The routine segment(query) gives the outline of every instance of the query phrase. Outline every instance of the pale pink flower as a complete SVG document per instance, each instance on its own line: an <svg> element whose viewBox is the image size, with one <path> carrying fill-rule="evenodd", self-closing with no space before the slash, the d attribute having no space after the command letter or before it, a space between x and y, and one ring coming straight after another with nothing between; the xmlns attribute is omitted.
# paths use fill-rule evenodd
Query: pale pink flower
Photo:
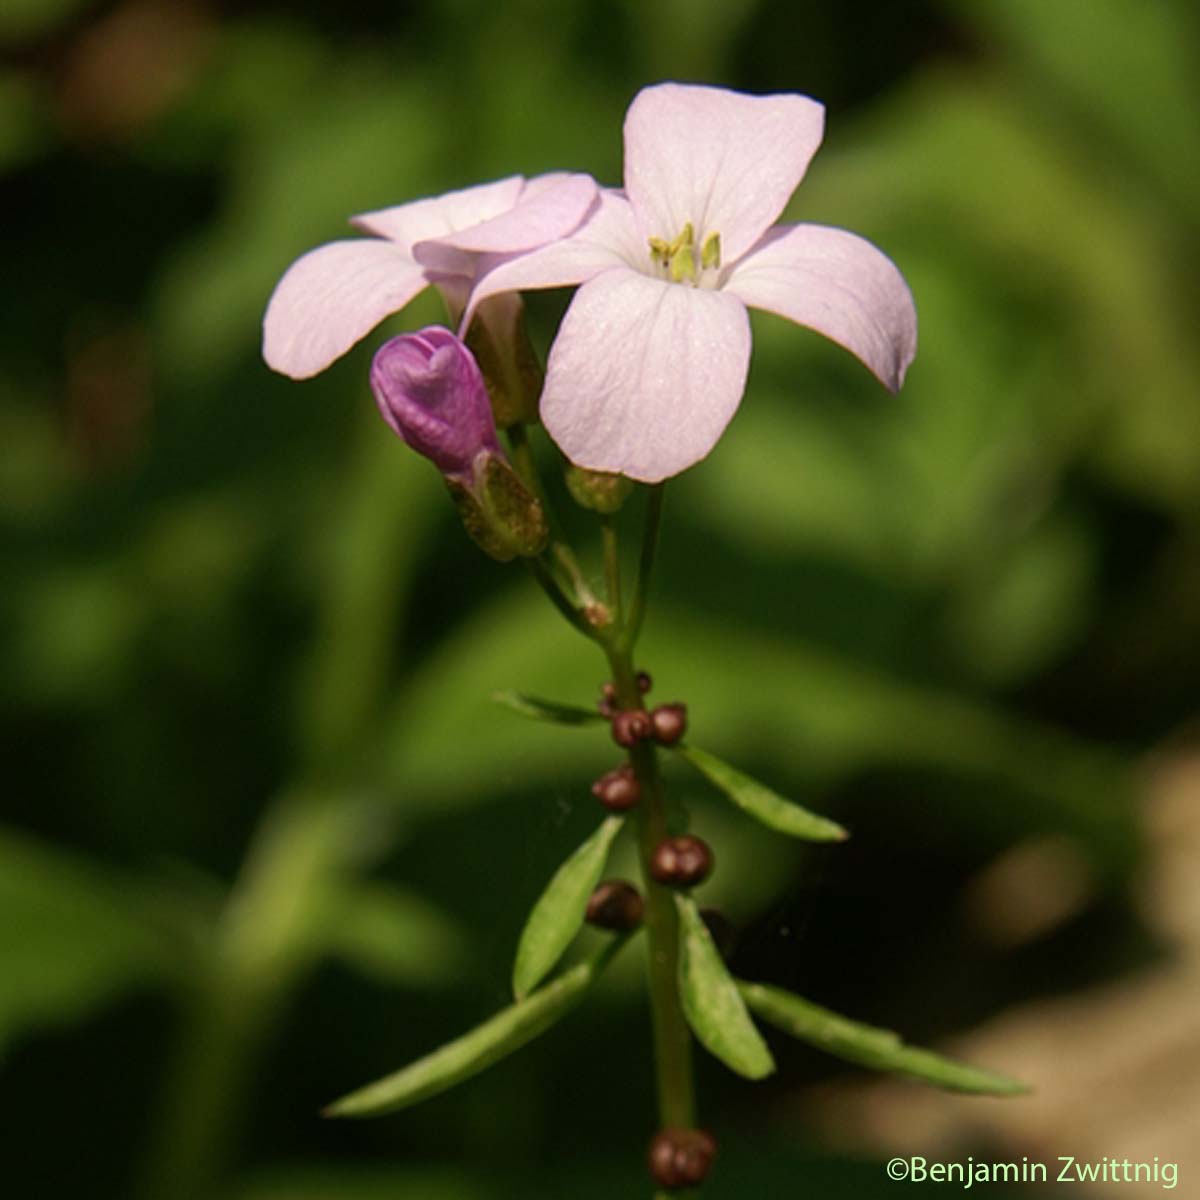
<svg viewBox="0 0 1200 1200"><path fill-rule="evenodd" d="M493 261L493 256L523 253L575 231L595 202L596 184L586 175L559 173L526 180L517 176L354 217L351 223L374 237L331 242L304 255L288 269L273 292L263 321L263 357L271 368L295 379L307 378L327 368L386 317L402 309L431 283L437 285L458 317L482 264ZM417 261L423 250L429 261Z"/></svg>
<svg viewBox="0 0 1200 1200"><path fill-rule="evenodd" d="M571 302L549 356L540 413L547 430L568 458L580 466L657 483L708 455L735 412L744 391L751 344L747 305L775 312L834 340L861 359L888 388L898 390L916 348L916 317L911 293L894 263L867 241L843 230L810 224L774 225L823 138L822 104L797 94L752 96L715 88L668 83L646 88L636 96L625 118L625 191L603 191L591 218L571 236L507 261L485 263L467 309L502 291L583 284Z"/></svg>

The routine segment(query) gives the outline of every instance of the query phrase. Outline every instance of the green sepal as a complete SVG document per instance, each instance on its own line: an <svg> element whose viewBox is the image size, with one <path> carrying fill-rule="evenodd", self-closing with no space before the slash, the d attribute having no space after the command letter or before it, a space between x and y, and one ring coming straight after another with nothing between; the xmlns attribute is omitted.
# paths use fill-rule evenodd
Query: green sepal
<svg viewBox="0 0 1200 1200"><path fill-rule="evenodd" d="M513 1053L558 1021L580 1000L627 938L617 937L592 958L569 969L524 1000L512 1004L466 1034L400 1070L343 1097L322 1110L325 1116L358 1118L379 1116L403 1109L446 1090Z"/></svg>
<svg viewBox="0 0 1200 1200"><path fill-rule="evenodd" d="M470 486L455 478L447 478L446 483L468 534L492 558L505 563L518 556L532 557L541 553L548 540L549 532L542 506L503 457L490 450L483 450L473 463L473 479Z"/></svg>
<svg viewBox="0 0 1200 1200"><path fill-rule="evenodd" d="M543 374L527 332L523 316L523 305L518 293L504 293L484 299L477 309L465 337L465 343L474 355L483 376L497 428L505 429L516 423L537 424L539 420L538 404L543 384Z"/></svg>
<svg viewBox="0 0 1200 1200"><path fill-rule="evenodd" d="M820 842L844 841L849 835L843 827L788 800L744 773L707 752L689 744L680 743L674 747L675 752L692 765L741 809L769 828L801 839Z"/></svg>
<svg viewBox="0 0 1200 1200"><path fill-rule="evenodd" d="M491 699L496 703L520 715L533 719L562 725L579 725L597 723L606 723L608 719L595 710L532 697L511 690L493 692Z"/></svg>
<svg viewBox="0 0 1200 1200"><path fill-rule="evenodd" d="M559 868L532 909L520 937L513 970L513 991L518 1000L530 993L554 966L584 923L587 903L601 876L613 841L624 824L624 816L609 816L599 827Z"/></svg>
<svg viewBox="0 0 1200 1200"><path fill-rule="evenodd" d="M737 984L729 973L693 900L687 895L677 894L675 898L680 924L679 995L687 1022L699 1040L710 1052L738 1074L751 1079L760 1079L774 1072L775 1065L769 1049L748 1013Z"/></svg>
<svg viewBox="0 0 1200 1200"><path fill-rule="evenodd" d="M875 1069L896 1073L949 1090L978 1094L1009 1096L1028 1093L1028 1086L997 1073L961 1064L930 1051L906 1045L896 1033L854 1021L776 987L738 980L738 987L749 1008L760 1017L795 1037L841 1058Z"/></svg>
<svg viewBox="0 0 1200 1200"><path fill-rule="evenodd" d="M606 515L612 515L618 512L633 491L634 481L621 474L589 470L570 463L565 472L565 480L571 496L581 507Z"/></svg>

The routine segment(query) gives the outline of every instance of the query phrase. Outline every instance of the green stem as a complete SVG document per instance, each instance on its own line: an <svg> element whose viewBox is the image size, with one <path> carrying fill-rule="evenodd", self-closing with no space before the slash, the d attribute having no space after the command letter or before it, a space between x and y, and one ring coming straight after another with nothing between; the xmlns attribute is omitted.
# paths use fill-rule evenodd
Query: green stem
<svg viewBox="0 0 1200 1200"><path fill-rule="evenodd" d="M619 630L622 626L624 617L621 591L619 549L614 518L610 515L601 515L601 523L607 598L614 625Z"/></svg>
<svg viewBox="0 0 1200 1200"><path fill-rule="evenodd" d="M626 626L622 630L619 643L623 650L631 652L639 636L644 619L648 600L649 587L656 555L661 523L665 484L651 486L647 500L643 537L634 594Z"/></svg>
<svg viewBox="0 0 1200 1200"><path fill-rule="evenodd" d="M648 944L648 984L650 994L660 1127L665 1128L691 1128L695 1122L691 1035L679 1001L677 980L679 952L678 918L671 890L655 881L649 869L655 848L668 835L664 790L654 745L643 741L629 750L629 758L641 787L641 800L637 808L639 853L645 898L644 922ZM612 649L609 654L618 704L623 709L643 707L629 650Z"/></svg>
<svg viewBox="0 0 1200 1200"><path fill-rule="evenodd" d="M549 516L547 497L537 469L525 424L518 422L507 428L506 433L513 465L518 474L547 510Z"/></svg>
<svg viewBox="0 0 1200 1200"><path fill-rule="evenodd" d="M691 1128L695 1122L695 1109L691 1035L678 996L679 926L672 891L654 880L649 867L656 847L668 834L664 788L654 744L642 741L629 750L629 758L641 787L641 801L637 809L639 853L645 897L645 924L648 946L648 984L650 996L660 1128ZM644 704L634 665L633 653L644 618L661 521L663 487L654 487L648 496L644 533L634 600L626 624L617 624L617 636L606 646L617 704L620 709L643 709ZM611 522L604 522L604 545L610 592L618 595L616 532Z"/></svg>
<svg viewBox="0 0 1200 1200"><path fill-rule="evenodd" d="M550 569L542 558L531 558L523 559L539 585L560 613L578 630L594 642L600 640L600 634L588 621L582 611L573 604L563 591Z"/></svg>

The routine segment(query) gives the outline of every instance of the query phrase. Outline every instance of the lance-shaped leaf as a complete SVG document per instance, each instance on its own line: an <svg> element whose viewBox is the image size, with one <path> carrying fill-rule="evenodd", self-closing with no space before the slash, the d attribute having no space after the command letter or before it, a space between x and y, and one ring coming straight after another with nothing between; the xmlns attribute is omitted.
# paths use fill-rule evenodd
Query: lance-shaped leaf
<svg viewBox="0 0 1200 1200"><path fill-rule="evenodd" d="M993 1072L960 1064L930 1051L907 1045L893 1032L853 1021L776 987L739 981L738 986L747 1004L760 1017L798 1038L842 1058L876 1069L898 1073L949 1090L988 1095L1018 1095L1030 1090L1024 1084Z"/></svg>
<svg viewBox="0 0 1200 1200"><path fill-rule="evenodd" d="M694 902L689 896L678 894L675 899L680 921L679 994L686 1019L701 1043L735 1072L751 1079L763 1078L774 1070L775 1065L769 1050L750 1017L734 980L730 975Z"/></svg>
<svg viewBox="0 0 1200 1200"><path fill-rule="evenodd" d="M524 1046L566 1014L576 1004L627 938L616 938L596 956L571 968L527 998L509 1006L479 1026L437 1050L398 1071L345 1096L323 1110L324 1115L335 1117L374 1117L397 1111L437 1094L478 1073Z"/></svg>
<svg viewBox="0 0 1200 1200"><path fill-rule="evenodd" d="M520 937L513 972L513 990L518 999L524 997L548 974L583 924L588 901L602 874L611 844L624 823L624 817L610 816L560 867L534 906Z"/></svg>
<svg viewBox="0 0 1200 1200"><path fill-rule="evenodd" d="M681 744L675 747L676 752L693 766L740 808L748 814L772 829L801 839L824 842L845 840L849 833L841 826L790 801L728 764L705 751L689 744Z"/></svg>
<svg viewBox="0 0 1200 1200"><path fill-rule="evenodd" d="M532 697L510 690L503 690L492 693L492 701L518 714L532 719L567 725L580 725L604 722L608 719L595 710Z"/></svg>

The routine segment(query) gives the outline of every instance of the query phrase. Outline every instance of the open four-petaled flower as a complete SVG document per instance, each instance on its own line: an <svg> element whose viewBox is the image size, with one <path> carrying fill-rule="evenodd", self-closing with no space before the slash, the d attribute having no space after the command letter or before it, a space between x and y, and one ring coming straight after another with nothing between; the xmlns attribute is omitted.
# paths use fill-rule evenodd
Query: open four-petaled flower
<svg viewBox="0 0 1200 1200"><path fill-rule="evenodd" d="M625 190L603 192L592 216L574 235L490 267L474 286L471 309L489 295L515 290L582 284L567 311L549 356L541 413L544 426L570 460L584 467L654 483L682 471L709 453L735 412L744 391L751 341L746 305L772 311L823 334L856 354L892 391L899 387L916 348L916 315L910 291L894 264L868 241L842 230L812 224L774 225L822 139L824 106L799 94L751 96L716 88L668 83L646 88L633 101L625 121Z"/></svg>
<svg viewBox="0 0 1200 1200"><path fill-rule="evenodd" d="M519 176L356 217L353 223L375 237L329 243L303 256L289 269L273 293L264 322L264 356L271 367L297 379L318 373L431 283L439 287L465 331L481 303L516 305L519 290L580 285L551 349L540 412L547 430L572 463L653 483L678 473L708 454L734 414L744 391L751 344L747 305L774 312L823 334L856 354L892 391L899 388L916 349L916 316L911 294L896 266L872 244L844 230L810 224L775 225L822 139L824 108L809 97L793 94L754 96L709 87L668 83L646 88L633 100L625 121L625 189L599 191L588 176L553 174L526 181Z"/></svg>
<svg viewBox="0 0 1200 1200"><path fill-rule="evenodd" d="M481 267L501 256L523 253L575 231L594 203L597 185L582 174L550 174L527 180L517 176L358 216L351 223L374 237L335 241L305 254L290 267L273 292L264 318L263 355L269 367L298 380L323 371L386 317L402 309L431 283L442 291L451 309L460 312Z"/></svg>

